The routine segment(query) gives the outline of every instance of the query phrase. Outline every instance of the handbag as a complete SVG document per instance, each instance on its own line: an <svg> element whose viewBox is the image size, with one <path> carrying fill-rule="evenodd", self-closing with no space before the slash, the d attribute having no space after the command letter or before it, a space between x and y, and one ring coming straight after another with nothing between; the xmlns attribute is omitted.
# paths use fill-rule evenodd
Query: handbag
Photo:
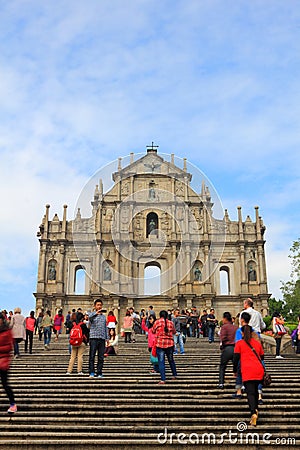
<svg viewBox="0 0 300 450"><path fill-rule="evenodd" d="M275 331L277 336L282 336L286 334L287 332L285 328L282 324L275 324Z"/></svg>
<svg viewBox="0 0 300 450"><path fill-rule="evenodd" d="M271 375L270 374L266 372L265 366L263 364L261 359L254 348L249 343L245 341L247 344L251 349L255 355L258 359L262 366L263 366L264 372L263 380L262 381L263 387L267 387L271 385L272 381Z"/></svg>
<svg viewBox="0 0 300 450"><path fill-rule="evenodd" d="M150 362L153 364L158 364L158 358L154 356L151 354L150 355Z"/></svg>

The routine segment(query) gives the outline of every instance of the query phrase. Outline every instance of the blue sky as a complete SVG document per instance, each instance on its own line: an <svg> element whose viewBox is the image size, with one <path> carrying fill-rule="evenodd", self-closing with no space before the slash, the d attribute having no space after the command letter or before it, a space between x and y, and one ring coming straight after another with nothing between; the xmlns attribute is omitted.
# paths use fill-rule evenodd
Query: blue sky
<svg viewBox="0 0 300 450"><path fill-rule="evenodd" d="M280 280L288 281L290 273L289 248L299 236L300 210L299 206L300 190L299 174L300 152L300 7L298 1L232 0L127 0L87 1L63 0L57 2L32 0L0 1L0 166L2 199L0 229L1 243L0 307L12 308L20 305L26 314L33 306L39 246L36 234L47 203L51 205L50 218L57 212L61 219L64 203L69 205L68 213L71 220L80 190L97 170L118 157L145 151L145 146L155 141L162 153L174 153L181 158L186 157L211 180L232 220L237 218L236 206L242 205L243 219L249 214L254 220L254 206L258 204L266 227L266 245L269 291L280 299Z"/></svg>

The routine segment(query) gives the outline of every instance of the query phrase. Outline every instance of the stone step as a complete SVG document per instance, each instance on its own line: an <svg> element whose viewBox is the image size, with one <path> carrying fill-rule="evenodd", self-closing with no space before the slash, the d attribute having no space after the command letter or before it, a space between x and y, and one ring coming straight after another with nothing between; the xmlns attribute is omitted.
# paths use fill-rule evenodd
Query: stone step
<svg viewBox="0 0 300 450"><path fill-rule="evenodd" d="M230 396L234 391L234 380L231 375L232 367L228 366L225 390L217 390L220 353L218 342L210 345L204 339L188 338L186 345L186 355L175 355L179 378L162 386L157 384L159 377L150 375L149 353L145 336L137 335L137 343L127 344L120 342L118 356L105 358L104 379L92 379L87 376L79 376L75 373L70 376L65 375L69 360L67 336L63 335L58 342L52 342L50 351L43 350L43 344L35 337L33 355L25 354L13 361L10 378L17 399L18 411L13 417L6 414L7 400L4 394L0 393L0 447L7 449L83 449L95 449L101 447L105 449L161 449L162 445L158 445L157 436L166 429L169 437L171 433L201 434L215 433L219 440L222 433L237 432L237 424L244 421L248 432L259 433L261 440L264 433L272 434L274 448L278 448L275 439L286 439L297 440L296 445L290 442L290 448L296 448L300 444L299 411L300 389L299 383L300 359L292 354L286 356L284 360L275 360L274 356L267 354L265 358L268 370L273 378L272 386L264 390L264 403L260 408L258 428L248 428L249 415L246 397L241 400L235 400ZM219 448L239 449L242 445L226 441ZM83 371L88 372L88 348L84 356ZM168 441L167 447L182 449L184 445ZM198 448L204 449L212 447L204 441ZM247 449L257 449L257 444L248 444ZM266 448L273 448L268 443ZM284 447L289 448L285 441Z"/></svg>

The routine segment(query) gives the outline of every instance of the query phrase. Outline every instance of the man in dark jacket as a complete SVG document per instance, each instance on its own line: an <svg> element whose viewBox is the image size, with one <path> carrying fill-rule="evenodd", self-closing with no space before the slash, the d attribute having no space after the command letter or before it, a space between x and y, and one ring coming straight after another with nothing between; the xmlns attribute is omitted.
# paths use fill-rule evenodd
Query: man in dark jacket
<svg viewBox="0 0 300 450"><path fill-rule="evenodd" d="M234 349L235 341L235 337L236 331L238 327L233 324L232 319L230 312L224 312L223 317L223 323L220 332L220 342L221 354L219 372L219 388L224 390L224 385L225 373L228 362L233 360Z"/></svg>

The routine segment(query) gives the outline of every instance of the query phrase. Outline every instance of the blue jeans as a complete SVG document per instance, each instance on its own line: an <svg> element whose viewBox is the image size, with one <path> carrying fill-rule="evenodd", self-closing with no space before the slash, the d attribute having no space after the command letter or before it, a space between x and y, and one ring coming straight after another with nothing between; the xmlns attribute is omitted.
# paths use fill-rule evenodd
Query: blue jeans
<svg viewBox="0 0 300 450"><path fill-rule="evenodd" d="M43 329L44 335L44 345L49 345L51 340L51 327L46 327Z"/></svg>
<svg viewBox="0 0 300 450"><path fill-rule="evenodd" d="M165 367L165 356L166 354L173 376L177 378L177 374L175 362L173 358L173 354L174 346L166 348L161 348L157 347L157 355L158 359L159 371L161 376L161 380L164 381L166 380Z"/></svg>
<svg viewBox="0 0 300 450"><path fill-rule="evenodd" d="M180 352L180 353L184 353L184 349L183 338L182 333L176 333L174 336L174 341L175 351L177 354L177 345L179 342Z"/></svg>
<svg viewBox="0 0 300 450"><path fill-rule="evenodd" d="M208 334L209 342L214 342L214 338L215 326L211 327L213 326L209 326L208 329Z"/></svg>
<svg viewBox="0 0 300 450"><path fill-rule="evenodd" d="M89 342L90 347L89 358L89 372L90 374L95 373L94 365L95 363L95 359L96 353L98 353L97 370L96 374L98 375L102 375L102 371L104 362L105 342L105 339L98 338L91 338Z"/></svg>
<svg viewBox="0 0 300 450"><path fill-rule="evenodd" d="M261 383L259 383L258 388L258 393L261 394L262 394L263 390L263 384ZM262 360L262 363L265 369L266 369L265 362L266 361Z"/></svg>
<svg viewBox="0 0 300 450"><path fill-rule="evenodd" d="M237 375L235 383L235 389L237 390L241 389L243 384L242 379L241 370L240 361L238 362L237 371Z"/></svg>
<svg viewBox="0 0 300 450"><path fill-rule="evenodd" d="M20 338L14 338L13 342L14 350L14 355L18 355L18 357L20 353L19 350L19 343L24 339Z"/></svg>

